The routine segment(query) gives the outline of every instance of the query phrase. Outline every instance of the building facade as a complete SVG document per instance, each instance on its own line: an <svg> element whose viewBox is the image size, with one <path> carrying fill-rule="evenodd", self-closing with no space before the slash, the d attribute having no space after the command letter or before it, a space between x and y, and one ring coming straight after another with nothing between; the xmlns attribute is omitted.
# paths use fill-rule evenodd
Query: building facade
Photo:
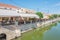
<svg viewBox="0 0 60 40"><path fill-rule="evenodd" d="M19 22L30 21L30 19L34 18L33 19L38 18L39 17L35 14L36 12L36 11L24 8L21 8L14 6L6 4L0 3L0 10L6 11L5 10L8 12L11 11L16 12L20 14L19 20L21 21ZM9 17L9 18L10 19L15 20L15 17ZM8 19L8 18L7 18L4 17L3 19ZM2 20L1 16L0 19L1 22Z"/></svg>

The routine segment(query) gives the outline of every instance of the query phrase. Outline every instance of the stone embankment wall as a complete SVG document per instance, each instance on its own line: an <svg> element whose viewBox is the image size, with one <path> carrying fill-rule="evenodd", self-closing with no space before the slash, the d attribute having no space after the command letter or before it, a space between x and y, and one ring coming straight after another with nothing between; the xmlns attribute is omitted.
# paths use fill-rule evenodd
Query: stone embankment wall
<svg viewBox="0 0 60 40"><path fill-rule="evenodd" d="M10 40L15 38L16 37L22 36L21 35L21 34L20 30L14 30L14 31L1 27L0 28L0 34L4 33L5 35L6 33L6 40Z"/></svg>
<svg viewBox="0 0 60 40"><path fill-rule="evenodd" d="M60 21L60 18L56 18L56 19L49 20L41 23L37 23L37 27L41 27L42 26L43 27L51 24L56 22Z"/></svg>

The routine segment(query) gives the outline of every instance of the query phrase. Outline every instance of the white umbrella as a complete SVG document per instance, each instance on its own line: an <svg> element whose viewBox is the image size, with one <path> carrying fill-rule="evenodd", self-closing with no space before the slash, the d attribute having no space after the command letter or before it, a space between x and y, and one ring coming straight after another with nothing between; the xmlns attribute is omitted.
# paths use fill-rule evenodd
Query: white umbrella
<svg viewBox="0 0 60 40"><path fill-rule="evenodd" d="M4 10L0 9L0 17L9 17L16 16L20 16L19 13L18 13L14 11L8 10Z"/></svg>

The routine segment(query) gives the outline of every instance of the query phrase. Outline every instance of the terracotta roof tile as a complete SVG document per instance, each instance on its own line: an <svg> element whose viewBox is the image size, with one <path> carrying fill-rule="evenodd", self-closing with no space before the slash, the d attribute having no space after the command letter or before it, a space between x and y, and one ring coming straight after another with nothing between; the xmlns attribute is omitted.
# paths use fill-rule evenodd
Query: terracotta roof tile
<svg viewBox="0 0 60 40"><path fill-rule="evenodd" d="M0 3L0 7L4 7L11 8L18 9L18 7L7 4Z"/></svg>

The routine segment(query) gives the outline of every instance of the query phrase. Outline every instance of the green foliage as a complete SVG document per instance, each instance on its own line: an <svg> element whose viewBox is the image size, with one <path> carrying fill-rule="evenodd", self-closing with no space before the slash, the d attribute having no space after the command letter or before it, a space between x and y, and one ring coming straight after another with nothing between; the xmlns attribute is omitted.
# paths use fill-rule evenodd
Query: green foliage
<svg viewBox="0 0 60 40"><path fill-rule="evenodd" d="M60 17L60 14L57 16Z"/></svg>
<svg viewBox="0 0 60 40"><path fill-rule="evenodd" d="M35 13L40 17L38 18L43 18L43 13L39 12Z"/></svg>
<svg viewBox="0 0 60 40"><path fill-rule="evenodd" d="M53 16L49 16L49 19L53 19L54 17Z"/></svg>
<svg viewBox="0 0 60 40"><path fill-rule="evenodd" d="M59 16L56 14L51 15L55 18L57 18Z"/></svg>
<svg viewBox="0 0 60 40"><path fill-rule="evenodd" d="M59 17L59 15L55 14L52 15L48 17L51 19L53 19Z"/></svg>

